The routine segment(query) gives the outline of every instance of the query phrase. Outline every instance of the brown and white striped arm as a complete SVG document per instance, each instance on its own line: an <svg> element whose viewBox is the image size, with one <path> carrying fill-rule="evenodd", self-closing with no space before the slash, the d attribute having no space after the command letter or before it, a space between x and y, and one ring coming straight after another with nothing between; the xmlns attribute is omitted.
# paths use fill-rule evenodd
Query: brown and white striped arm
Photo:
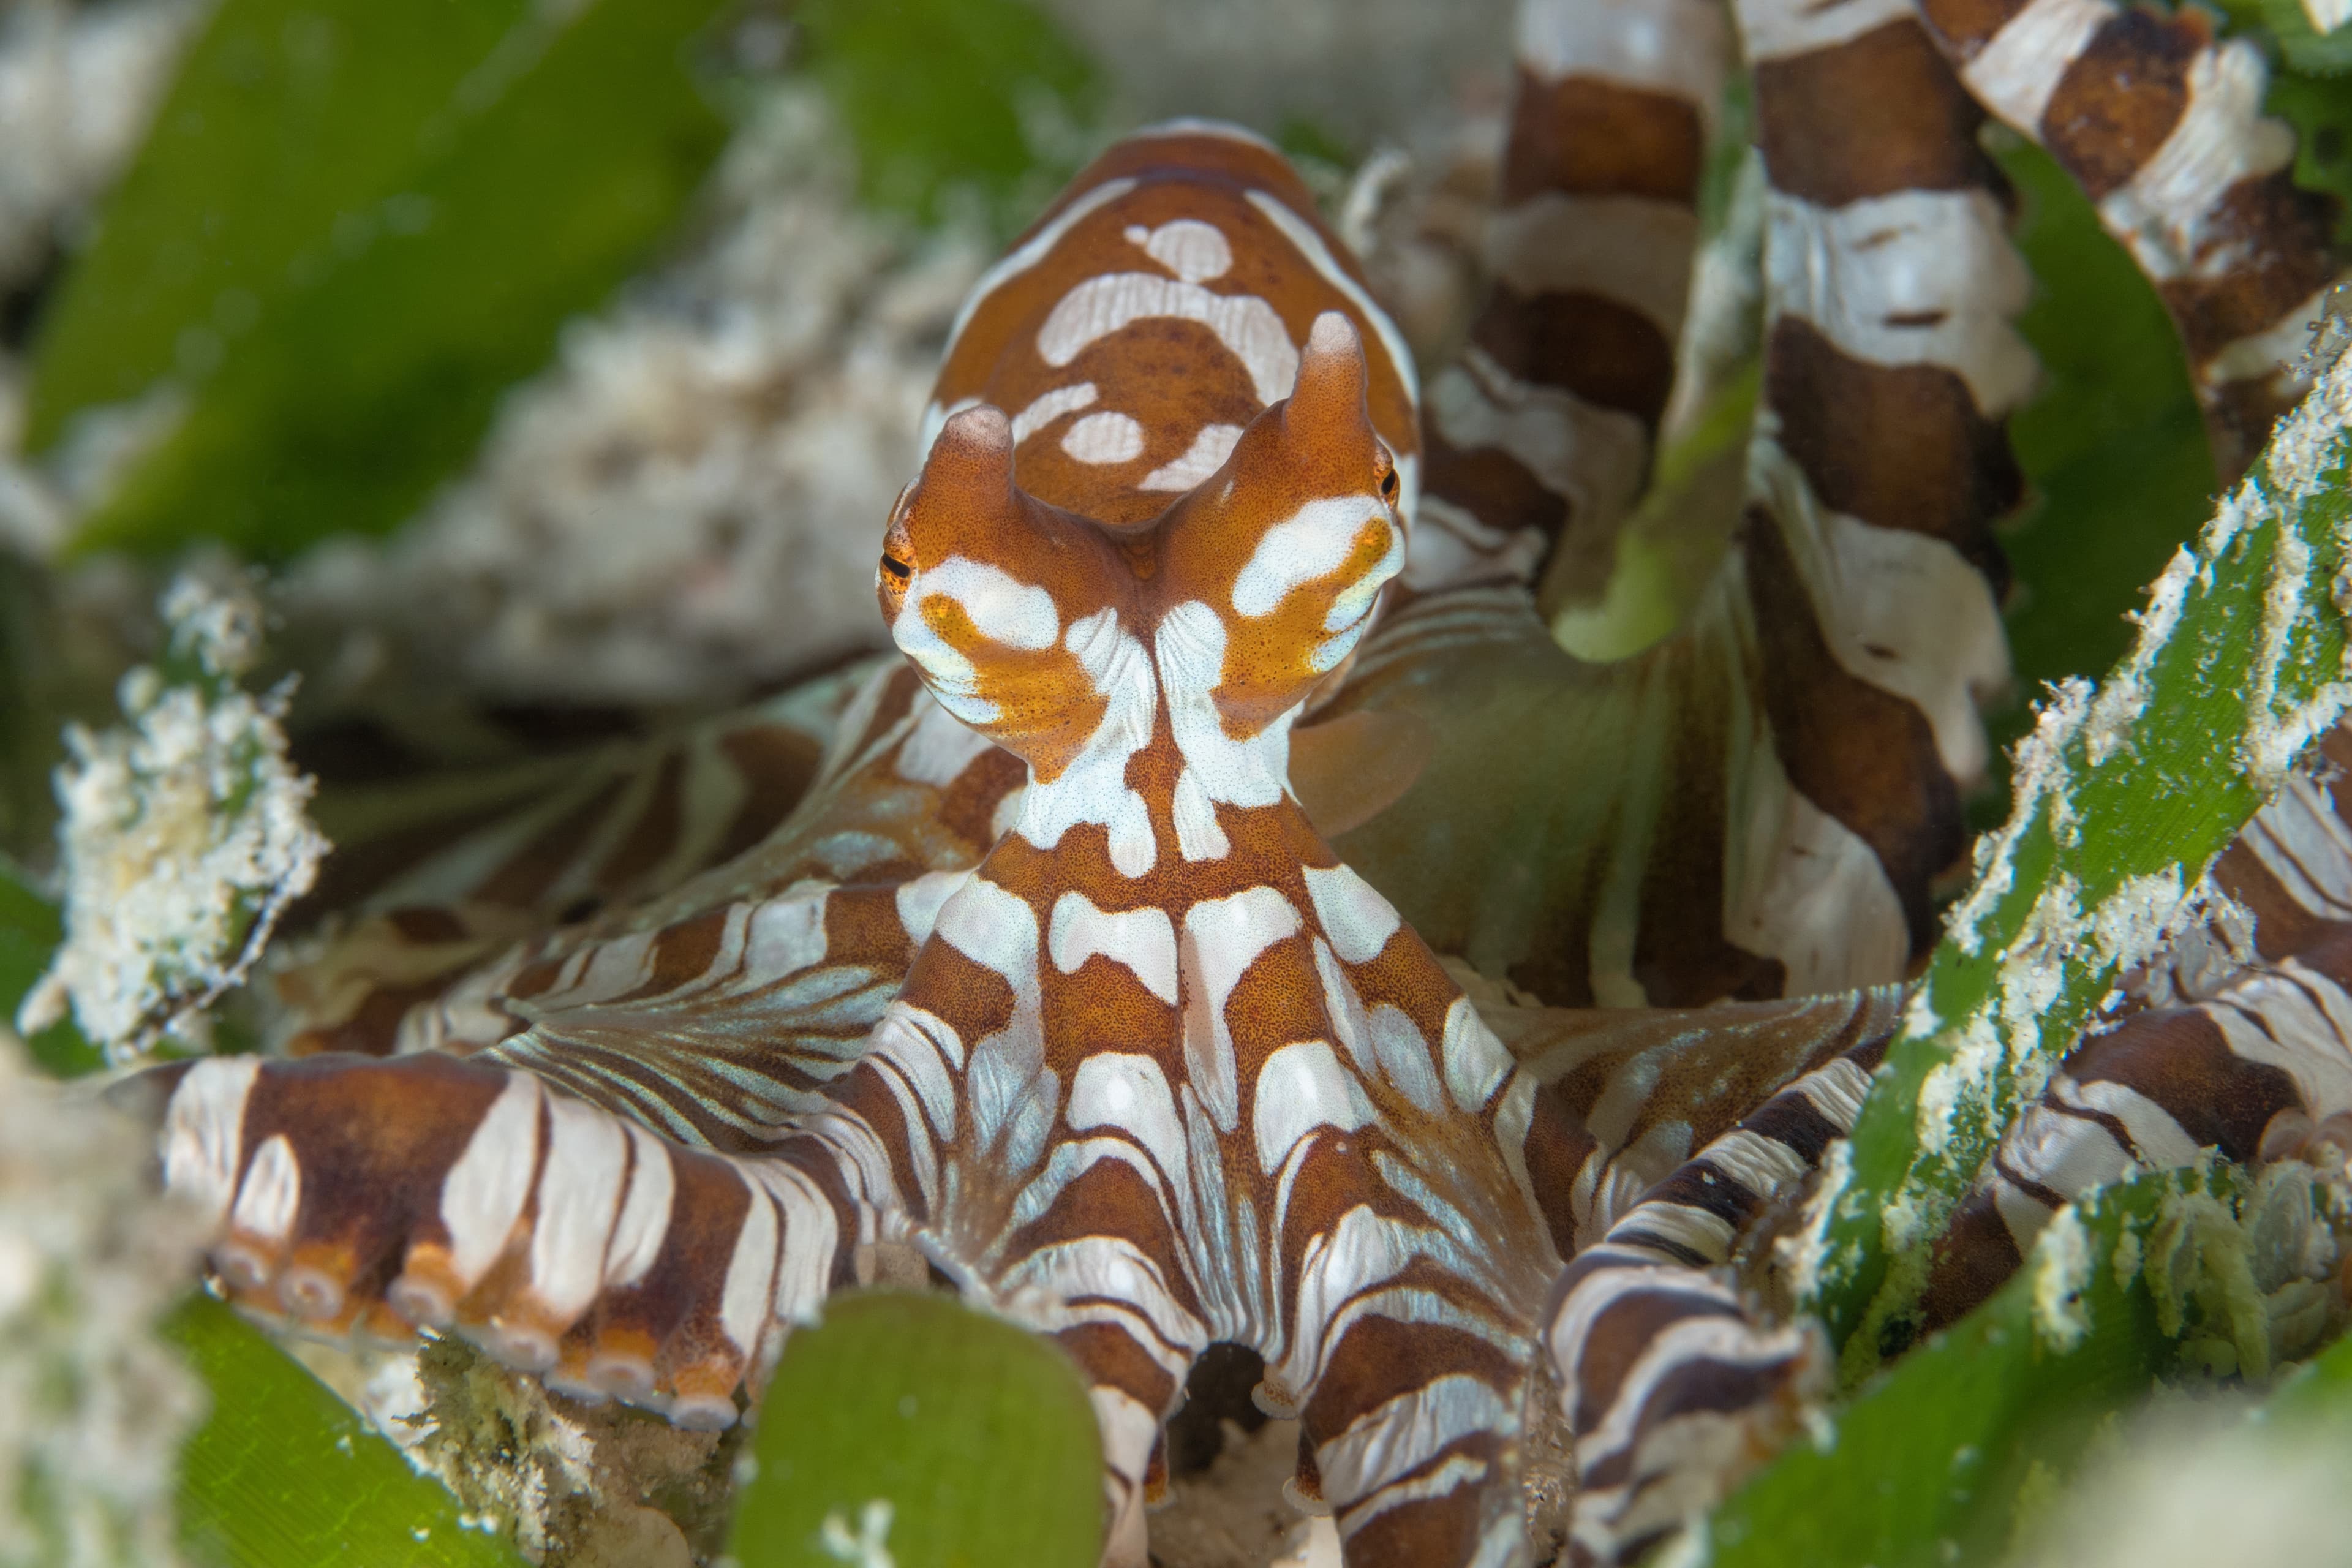
<svg viewBox="0 0 2352 1568"><path fill-rule="evenodd" d="M2268 72L2257 47L2246 39L2217 40L2203 12L2121 6L2109 0L1917 0L1917 10L1979 101L2010 125L2042 144L2096 205L2104 226L2126 246L2160 296L2184 340L2224 485L2252 464L2274 421L2309 388L2296 370L2328 287L2345 273L2331 243L2335 202L2294 184L2294 132L2282 121L2263 115Z"/></svg>
<svg viewBox="0 0 2352 1568"><path fill-rule="evenodd" d="M1460 361L1433 381L1426 405L1427 496L1402 581L1415 593L1469 584L1532 583L1546 573L1572 601L1598 598L1609 577L1617 531L1640 495L1672 383L1696 234L1696 199L1726 71L1727 41L1719 8L1708 0L1524 0L1517 16L1516 91L1497 201L1483 247L1491 286Z"/></svg>
<svg viewBox="0 0 2352 1568"><path fill-rule="evenodd" d="M1561 1272L1544 1336L1559 1385L1576 1471L1567 1562L1577 1564L1629 1563L1719 1499L1798 1431L1810 1405L1828 1392L1827 1348L1809 1322L1769 1323L1744 1299L1726 1270L1739 1236L1765 1206L1814 1168L1832 1142L1850 1132L1874 1069L1898 1021L1899 996L1884 992L1870 998L1868 1037L1780 1091L1656 1185Z"/></svg>
<svg viewBox="0 0 2352 1568"><path fill-rule="evenodd" d="M231 1300L247 1313L310 1335L405 1342L419 1324L465 1334L502 1363L591 1403L616 1397L699 1429L731 1425L742 1396L755 1397L792 1324L812 1319L828 1289L854 1275L858 1247L878 1233L859 1159L812 1137L761 1158L735 1158L678 1145L613 1114L544 1088L532 1074L430 1052L390 1060L326 1055L294 1061L222 1057L159 1069L131 1083L164 1098L160 1144L165 1183L213 1224L213 1262Z"/></svg>
<svg viewBox="0 0 2352 1568"><path fill-rule="evenodd" d="M1962 847L1958 789L1981 776L1987 751L1975 703L2006 682L2009 664L1996 603L2007 575L1990 526L2021 492L2004 424L2036 376L2034 357L2011 322L2031 289L2026 268L2005 235L2004 187L1975 140L1980 117L1906 6L1894 0L1745 0L1734 7L1754 76L1756 127L1767 180L1765 402L1750 461L1750 502L1743 560L1760 628L1779 644L1765 694L1795 814L1816 837L1825 898L1874 910L1907 958L1924 953L1937 935L1927 884Z"/></svg>
<svg viewBox="0 0 2352 1568"><path fill-rule="evenodd" d="M1703 1008L1565 1009L1481 1004L1481 1016L1539 1087L1525 1148L1529 1176L1562 1258L1572 1258L1601 1241L1628 1211L1670 1173L1789 1085L1883 1037L1893 1026L1905 993L1898 986L1767 1002L1722 1002Z"/></svg>
<svg viewBox="0 0 2352 1568"><path fill-rule="evenodd" d="M292 1055L323 1051L392 1052L410 1011L443 994L463 974L514 942L555 929L579 930L597 912L638 905L764 841L807 794L843 706L858 688L856 674L827 676L768 700L646 742L624 743L476 781L457 776L340 794L329 802L336 849L297 915L341 926L272 975L277 1029Z"/></svg>
<svg viewBox="0 0 2352 1568"><path fill-rule="evenodd" d="M1673 637L1609 665L1563 652L1515 584L1461 587L1412 599L1373 632L1328 715L1406 717L1427 731L1429 761L1396 806L1339 836L1338 844L1433 943L1559 1005L1668 1005L1840 991L1898 979L1937 938L1928 886L1962 848L1960 798L1988 758L1976 703L2006 681L2009 660L1996 605L2004 569L1990 528L2021 492L2003 422L2035 374L2032 356L2011 325L2030 282L2006 236L1999 179L1974 141L1980 116L1908 11L1859 1L1811 8L1783 1L1743 6L1768 192L1766 378L1746 519L1723 563ZM1433 456L1424 514L1434 516L1455 481Z"/></svg>

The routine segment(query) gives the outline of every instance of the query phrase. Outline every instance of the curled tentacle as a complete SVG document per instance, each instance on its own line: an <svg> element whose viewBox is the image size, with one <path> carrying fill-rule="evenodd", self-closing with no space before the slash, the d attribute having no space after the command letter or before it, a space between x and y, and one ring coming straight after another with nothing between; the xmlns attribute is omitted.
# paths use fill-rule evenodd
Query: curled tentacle
<svg viewBox="0 0 2352 1568"><path fill-rule="evenodd" d="M754 1395L790 1323L812 1318L859 1236L860 1218L840 1163L812 1142L751 1159L684 1147L508 1068L428 1053L389 1061L323 1056L286 1062L223 1058L165 1068L162 1153L166 1186L197 1202L217 1227L211 1258L234 1303L251 1314L310 1333L401 1341L420 1326L463 1334L500 1362L581 1398L622 1398L697 1428L731 1425L740 1392Z"/></svg>
<svg viewBox="0 0 2352 1568"><path fill-rule="evenodd" d="M2127 248L2165 304L2186 346L2223 484L2233 483L2259 453L2273 424L2310 388L2300 364L2328 289L2346 273L2333 247L2334 199L2294 184L2295 132L2283 121L2262 114L2269 73L2256 45L2246 39L2216 40L2203 13L2115 5L2111 0L2033 0L2022 5L1979 5L1965 0L1918 0L1917 11L1977 100L2015 130L2042 144L2096 206L2103 226Z"/></svg>
<svg viewBox="0 0 2352 1568"><path fill-rule="evenodd" d="M1570 1429L1577 1477L1570 1529L1570 1562L1580 1564L1629 1563L1716 1501L1782 1445L1829 1386L1827 1350L1811 1324L1766 1322L1723 1273L1745 1225L1815 1166L1832 1140L1849 1133L1896 1020L1890 1006L1873 1036L1790 1086L1659 1184L1561 1272L1544 1333Z"/></svg>

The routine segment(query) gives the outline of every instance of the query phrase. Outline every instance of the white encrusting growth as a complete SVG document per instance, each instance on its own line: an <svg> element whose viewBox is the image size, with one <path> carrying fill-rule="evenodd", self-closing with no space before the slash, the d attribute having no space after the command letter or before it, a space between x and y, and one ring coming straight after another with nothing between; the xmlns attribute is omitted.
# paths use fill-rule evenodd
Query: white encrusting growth
<svg viewBox="0 0 2352 1568"><path fill-rule="evenodd" d="M2029 1265L2032 1285L2032 1319L2038 1337L2049 1347L2063 1353L2077 1347L2088 1333L2090 1324L2080 1305L2081 1295L2089 1283L2093 1262L2088 1237L2072 1205L2060 1209L2036 1242Z"/></svg>
<svg viewBox="0 0 2352 1568"><path fill-rule="evenodd" d="M14 1568L163 1568L176 1562L173 1504L180 1491L179 1445L205 1408L204 1387L155 1331L165 1315L184 1303L201 1245L227 1202L218 1186L201 1195L209 1212L192 1213L177 1195L157 1195L146 1179L149 1130L38 1072L14 1035L0 1027L0 1561ZM235 1067L252 1068L251 1058L219 1058L190 1068L213 1079L202 1110L181 1121L194 1144L181 1146L166 1130L166 1158L194 1155L218 1178L222 1128L233 1148L243 1100Z"/></svg>
<svg viewBox="0 0 2352 1568"><path fill-rule="evenodd" d="M117 1059L142 1050L160 1033L242 982L286 908L311 886L329 844L305 815L314 784L290 765L281 722L290 688L257 699L237 685L258 658L259 610L247 589L217 590L192 577L179 578L163 598L172 678L142 665L119 685L126 725L98 734L74 724L66 732L71 760L57 771L67 935L45 976L24 999L16 1022L28 1035L71 1013L85 1033Z"/></svg>
<svg viewBox="0 0 2352 1568"><path fill-rule="evenodd" d="M2009 922L2021 843L2044 826L2063 853L2003 942L1992 993L1958 1018L1923 1002L1908 1033L1940 1032L1950 1048L1920 1083L1916 1131L1922 1155L1943 1174L1915 1173L1879 1202L1890 1246L1900 1252L1920 1237L1893 1234L1893 1216L1942 1211L1953 1165L1970 1172L2015 1116L2003 1157L2055 1191L2078 1191L2121 1174L2137 1158L2187 1158L2191 1147L2168 1112L2139 1095L2061 1080L2050 1105L2036 1104L2068 1039L2049 1035L2050 1012L2071 990L2138 969L2160 950L2179 917L2185 878L2178 866L2126 876L2089 900L2064 855L2082 841L2074 795L2084 777L2133 757L2137 730L2148 720L2158 669L2200 595L2210 615L2218 569L2245 559L2241 542L2259 527L2275 531L2252 671L2241 686L2247 713L2240 756L2252 779L2273 784L2310 742L2352 706L2352 681L2341 658L2313 659L2305 633L2320 610L2307 580L2317 569L2312 499L2342 458L2352 420L2352 370L2340 361L2276 429L2259 471L2225 500L2191 547L2178 553L2154 588L2133 649L2105 692L2079 679L2057 686L2014 756L2014 806L2004 826L1979 841L1974 885L1948 918L1953 946L1973 956ZM2309 1104L2352 1092L2339 1043L2352 1029L2352 1003L2339 1018L2326 1014L2326 992L2292 962L2242 982L2205 1008L2233 1054L2286 1069ZM1997 1210L2020 1245L2048 1243L2042 1203L1999 1176L1991 1184ZM2063 1239L2036 1265L2062 1283L2072 1268ZM2063 1309L2049 1315L2060 1342L2074 1331Z"/></svg>

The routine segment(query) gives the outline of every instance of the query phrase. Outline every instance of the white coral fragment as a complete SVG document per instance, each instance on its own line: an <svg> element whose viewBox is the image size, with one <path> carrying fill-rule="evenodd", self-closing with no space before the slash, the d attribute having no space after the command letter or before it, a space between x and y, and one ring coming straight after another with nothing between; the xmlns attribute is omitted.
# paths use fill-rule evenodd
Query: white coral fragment
<svg viewBox="0 0 2352 1568"><path fill-rule="evenodd" d="M282 723L286 688L257 698L236 685L258 651L258 612L248 594L221 592L184 576L164 596L170 646L162 668L140 666L123 679L119 693L127 723L99 733L73 725L66 736L71 758L57 773L67 939L20 1010L17 1026L30 1033L61 1018L68 1004L80 1028L115 1060L128 1057L242 980L288 903L310 889L329 844L305 814L315 784L290 766Z"/></svg>
<svg viewBox="0 0 2352 1568"><path fill-rule="evenodd" d="M0 1028L0 1568L166 1568L175 1561L170 1505L179 1442L202 1413L202 1389L152 1332L193 1271L200 1237L191 1218L148 1193L142 1182L147 1138L130 1121L34 1074L16 1039Z"/></svg>

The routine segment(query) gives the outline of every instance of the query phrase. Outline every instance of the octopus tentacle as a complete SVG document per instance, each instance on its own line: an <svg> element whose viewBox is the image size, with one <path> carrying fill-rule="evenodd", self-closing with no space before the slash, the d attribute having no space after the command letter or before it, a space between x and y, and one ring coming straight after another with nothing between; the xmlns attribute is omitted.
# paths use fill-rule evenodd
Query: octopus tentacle
<svg viewBox="0 0 2352 1568"><path fill-rule="evenodd" d="M1734 9L1755 74L1755 114L1767 182L1765 405L1753 449L1744 563L1759 624L1790 677L1767 687L1767 710L1797 811L1836 870L1818 887L1871 905L1916 960L1937 936L1927 885L1962 848L1958 790L1982 774L1987 747L1973 702L2006 682L2009 662L1995 601L2007 575L1990 527L2021 492L2004 421L2032 386L2036 361L2011 321L2029 296L2030 278L2005 233L2005 184L1975 142L1981 117L1906 6L1864 0L1829 7L1746 0Z"/></svg>
<svg viewBox="0 0 2352 1568"><path fill-rule="evenodd" d="M2299 363L2327 291L2345 274L2331 238L2336 203L2294 184L2294 131L2262 111L2269 72L2255 45L2245 39L2216 40L2203 14L2121 6L2109 0L2040 0L1984 5L1966 0L1916 0L1917 12L1978 100L2010 126L2043 146L2097 207L2101 220L2155 286L2186 345L2223 484L2233 483L2257 456L2273 423L2310 388Z"/></svg>
<svg viewBox="0 0 2352 1568"><path fill-rule="evenodd" d="M1562 1257L1573 1258L1603 1240L1629 1210L1692 1156L1789 1085L1885 1035L1906 993L1898 985L1763 1003L1720 1003L1706 1008L1621 1010L1486 1006L1481 1014L1537 1083L1537 1118L1526 1145L1536 1192Z"/></svg>
<svg viewBox="0 0 2352 1568"><path fill-rule="evenodd" d="M356 791L334 793L328 818L339 847L300 911L335 915L345 924L320 951L273 973L288 1054L341 1050L380 1055L428 1043L430 1005L485 962L553 928L571 937L597 911L633 907L740 857L770 837L808 792L853 681L839 674L656 738L478 780L436 784L422 793L423 807Z"/></svg>
<svg viewBox="0 0 2352 1568"><path fill-rule="evenodd" d="M419 1326L461 1332L499 1361L578 1397L625 1399L697 1428L731 1425L739 1387L754 1394L790 1323L811 1319L875 1220L849 1163L814 1135L760 1158L738 1158L679 1145L600 1109L543 1088L532 1074L428 1052L388 1061L322 1055L299 1060L215 1059L163 1069L163 1161L167 1183L207 1206L220 1230L213 1262L240 1309L307 1332L400 1341Z"/></svg>
<svg viewBox="0 0 2352 1568"><path fill-rule="evenodd" d="M1702 0L1526 0L1517 13L1517 82L1496 209L1489 219L1483 260L1494 279L1460 362L1433 378L1428 401L1429 496L1402 581L1414 592L1486 584L1549 582L1548 597L1580 603L1600 597L1612 568L1618 530L1639 498L1672 385L1697 226L1695 204L1728 61L1720 9Z"/></svg>
<svg viewBox="0 0 2352 1568"><path fill-rule="evenodd" d="M1762 1209L1811 1171L1832 1142L1851 1132L1873 1071L1900 1020L1895 997L1876 997L1867 1037L1783 1089L1655 1186L1560 1273L1544 1334L1559 1383L1580 1481L1570 1516L1570 1562L1580 1564L1629 1562L1716 1500L1786 1441L1829 1384L1826 1348L1810 1322L1763 1322L1724 1273L1738 1238Z"/></svg>
<svg viewBox="0 0 2352 1568"><path fill-rule="evenodd" d="M1567 652L1512 583L1473 583L1416 597L1374 631L1327 714L1411 718L1434 737L1429 763L1396 806L1339 836L1339 846L1435 944L1557 1005L1656 1005L1838 991L1898 979L1935 939L1928 886L1960 851L1960 794L1982 774L1988 751L1975 709L2009 674L1996 601L2006 574L1990 527L2022 489L2002 423L2033 377L2033 357L2011 325L2030 281L2005 237L2000 181L1972 139L1980 117L1907 10L1862 3L1818 9L1759 5L1738 12L1757 70L1757 110L1767 180L1765 382L1746 506L1717 566L1669 636L1604 659ZM1680 14L1661 5L1549 11L1531 3L1527 26L1591 42ZM1575 412L1531 394L1512 405L1528 451L1584 452ZM1435 391L1429 512L1483 504L1485 479L1434 456L1450 427ZM1506 163L1538 166L1552 143L1524 100ZM1487 763L1505 751L1525 760L1509 771Z"/></svg>

